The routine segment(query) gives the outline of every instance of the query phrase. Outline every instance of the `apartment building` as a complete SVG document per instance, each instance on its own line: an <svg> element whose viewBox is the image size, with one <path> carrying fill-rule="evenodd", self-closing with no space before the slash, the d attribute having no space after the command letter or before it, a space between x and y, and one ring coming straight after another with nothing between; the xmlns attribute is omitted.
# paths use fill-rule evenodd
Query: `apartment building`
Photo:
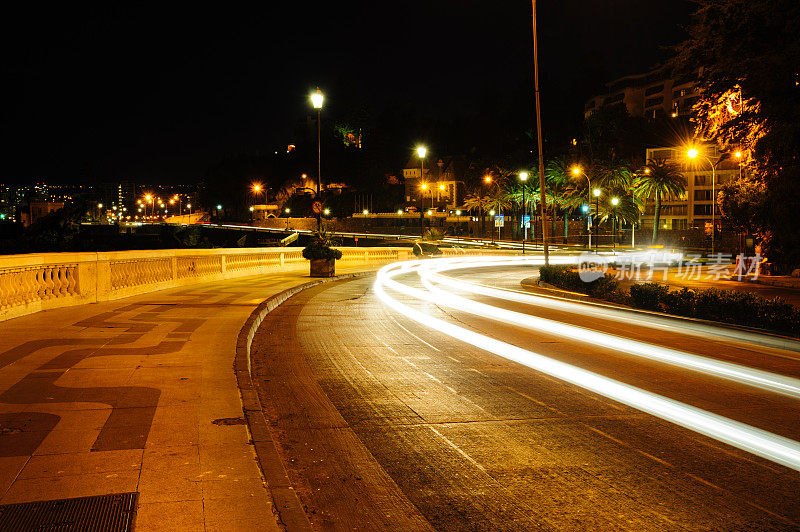
<svg viewBox="0 0 800 532"><path fill-rule="evenodd" d="M697 98L697 82L699 71L690 75L674 76L666 66L645 73L626 76L610 82L606 84L607 89L605 93L593 97L586 102L583 114L587 117L600 108L615 105L624 105L631 116L650 118L678 117L688 115Z"/></svg>
<svg viewBox="0 0 800 532"><path fill-rule="evenodd" d="M697 146L698 156L692 159L688 157L688 150L684 147L667 147L651 148L646 150L646 160L663 159L679 164L686 179L686 192L679 197L670 197L663 199L659 223L663 229L705 228L712 220L712 209L715 204L713 197L714 189L718 193L721 186L738 177L742 171L741 166L735 155L722 154L714 145ZM649 198L645 205L645 211L640 222L643 228L652 228L655 216L655 201ZM715 208L716 222L718 229L720 225L719 208Z"/></svg>

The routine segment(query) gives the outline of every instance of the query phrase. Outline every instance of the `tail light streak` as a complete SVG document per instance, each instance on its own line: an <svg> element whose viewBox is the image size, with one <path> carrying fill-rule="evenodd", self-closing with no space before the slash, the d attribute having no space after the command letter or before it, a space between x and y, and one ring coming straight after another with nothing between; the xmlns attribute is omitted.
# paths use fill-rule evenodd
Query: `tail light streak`
<svg viewBox="0 0 800 532"><path fill-rule="evenodd" d="M550 358L476 332L435 317L407 305L390 295L386 289L414 298L438 303L442 301L442 290L434 294L394 281L394 277L420 268L453 262L453 259L436 259L427 261L413 261L391 264L379 270L374 286L376 296L388 307L423 325L487 351L632 407L790 468L800 471L800 443L790 439L694 407ZM481 262L499 265L503 260L476 260L460 258L456 259L466 267L474 266ZM536 262L529 259L524 262Z"/></svg>

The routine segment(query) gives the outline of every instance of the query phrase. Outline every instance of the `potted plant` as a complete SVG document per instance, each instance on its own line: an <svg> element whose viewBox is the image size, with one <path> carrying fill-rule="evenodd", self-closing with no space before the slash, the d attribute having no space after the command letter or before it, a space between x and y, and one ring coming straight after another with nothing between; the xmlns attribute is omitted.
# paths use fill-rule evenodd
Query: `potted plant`
<svg viewBox="0 0 800 532"><path fill-rule="evenodd" d="M333 242L331 237L324 227L315 234L310 244L303 249L302 254L304 258L310 261L310 277L332 277L335 273L335 260L342 258L342 251L332 248Z"/></svg>

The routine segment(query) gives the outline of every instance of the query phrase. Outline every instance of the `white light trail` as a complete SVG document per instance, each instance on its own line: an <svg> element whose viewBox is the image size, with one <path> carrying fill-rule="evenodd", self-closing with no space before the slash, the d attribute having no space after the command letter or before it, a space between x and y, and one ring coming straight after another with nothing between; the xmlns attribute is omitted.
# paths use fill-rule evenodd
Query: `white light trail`
<svg viewBox="0 0 800 532"><path fill-rule="evenodd" d="M423 284L430 293L420 292L417 296L437 304L441 304L476 315L585 343L608 348L703 373L738 382L762 389L794 397L800 398L800 380L764 371L650 344L548 319L521 313L470 300L444 291L434 286L430 280L431 273L420 267L419 272ZM456 281L447 283L454 287L460 287Z"/></svg>
<svg viewBox="0 0 800 532"><path fill-rule="evenodd" d="M438 283L459 290L520 303L594 317L601 313L603 318L612 321L669 331L681 334L703 337L715 336L739 342L746 342L757 346L783 350L800 351L800 342L785 338L729 328L715 326L687 319L678 319L656 315L650 312L615 308L609 305L570 301L553 297L543 296L456 279L439 273L466 267L456 262L447 262L426 268L430 273L430 279ZM498 257L497 261L484 263L478 262L469 264L469 267L498 266L503 259ZM541 263L541 259L532 259L533 264Z"/></svg>
<svg viewBox="0 0 800 532"><path fill-rule="evenodd" d="M388 265L379 271L374 287L377 297L390 308L423 325L487 351L586 389L645 412L785 466L800 471L800 444L792 440L626 384L495 339L437 318L408 306L389 295L384 286L406 295L424 300L424 291L394 281L393 277L409 272L421 265L422 261L410 261Z"/></svg>

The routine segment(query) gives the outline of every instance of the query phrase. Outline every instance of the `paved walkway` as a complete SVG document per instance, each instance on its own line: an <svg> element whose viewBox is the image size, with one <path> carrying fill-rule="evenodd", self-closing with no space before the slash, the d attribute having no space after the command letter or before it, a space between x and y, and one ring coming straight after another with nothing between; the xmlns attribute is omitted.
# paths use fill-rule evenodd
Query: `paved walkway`
<svg viewBox="0 0 800 532"><path fill-rule="evenodd" d="M0 504L139 491L136 530L278 530L269 496L244 422L241 401L233 369L237 335L252 311L266 298L310 279L299 273L279 273L160 291L110 302L51 310L0 323Z"/></svg>

